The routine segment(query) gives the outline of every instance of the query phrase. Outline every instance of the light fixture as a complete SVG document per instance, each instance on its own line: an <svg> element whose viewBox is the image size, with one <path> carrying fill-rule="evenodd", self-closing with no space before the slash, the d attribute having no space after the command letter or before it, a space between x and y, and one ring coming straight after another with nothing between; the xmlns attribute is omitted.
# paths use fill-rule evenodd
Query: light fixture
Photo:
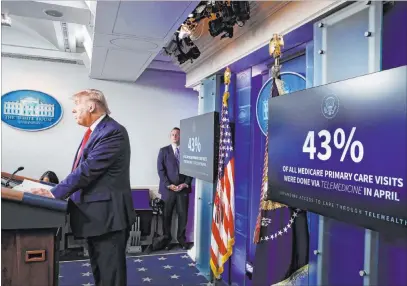
<svg viewBox="0 0 407 286"><path fill-rule="evenodd" d="M63 13L57 10L45 10L44 13L49 16L51 17L58 18L62 17L63 15Z"/></svg>

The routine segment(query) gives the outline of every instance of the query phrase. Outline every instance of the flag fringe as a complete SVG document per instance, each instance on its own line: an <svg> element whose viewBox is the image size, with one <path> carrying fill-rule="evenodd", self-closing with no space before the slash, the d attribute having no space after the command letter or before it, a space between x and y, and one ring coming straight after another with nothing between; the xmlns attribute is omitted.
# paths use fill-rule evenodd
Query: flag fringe
<svg viewBox="0 0 407 286"><path fill-rule="evenodd" d="M216 266L212 259L210 261L210 266L213 273L216 279L219 279L221 274L225 271L224 270L223 266L233 253L233 246L235 242L235 240L236 239L232 238L228 241L227 252L221 259L222 262L220 266L218 267L216 267Z"/></svg>
<svg viewBox="0 0 407 286"><path fill-rule="evenodd" d="M270 200L266 200L268 201L262 201L261 204L261 209L266 210L274 210L280 208L287 207L286 205L278 203Z"/></svg>
<svg viewBox="0 0 407 286"><path fill-rule="evenodd" d="M268 211L277 209L282 208L287 206L267 199L268 195L268 173L267 175L268 169L268 133L266 136L266 146L264 156L263 172L263 176L261 190L260 204L254 234L253 243L256 244L260 242L261 221L262 217L262 210ZM273 75L273 80L277 88L279 95L283 95L287 93L287 90L285 84L282 80L278 78L278 74ZM267 186L266 192L264 187ZM273 90L273 82L271 88ZM271 98L271 94L269 98Z"/></svg>
<svg viewBox="0 0 407 286"><path fill-rule="evenodd" d="M275 284L270 285L272 286L295 286L297 280L304 277L308 275L309 265L307 264L299 269L295 272L288 278L282 281Z"/></svg>
<svg viewBox="0 0 407 286"><path fill-rule="evenodd" d="M223 105L228 106L228 100L230 96L230 93L227 91L225 91L223 95L222 101L223 103Z"/></svg>

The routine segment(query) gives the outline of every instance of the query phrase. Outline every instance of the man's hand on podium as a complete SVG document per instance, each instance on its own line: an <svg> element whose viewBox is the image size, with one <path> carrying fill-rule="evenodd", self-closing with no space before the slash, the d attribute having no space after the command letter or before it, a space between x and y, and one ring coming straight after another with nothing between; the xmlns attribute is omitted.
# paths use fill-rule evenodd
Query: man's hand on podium
<svg viewBox="0 0 407 286"><path fill-rule="evenodd" d="M55 198L52 193L52 192L49 191L49 190L38 188L34 189L31 189L31 193L42 196L51 198Z"/></svg>

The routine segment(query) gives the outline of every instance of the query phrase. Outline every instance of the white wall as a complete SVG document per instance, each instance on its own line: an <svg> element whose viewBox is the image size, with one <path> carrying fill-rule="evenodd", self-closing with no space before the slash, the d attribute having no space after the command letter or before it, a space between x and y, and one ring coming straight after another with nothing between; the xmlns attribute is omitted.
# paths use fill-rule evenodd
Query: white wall
<svg viewBox="0 0 407 286"><path fill-rule="evenodd" d="M36 132L28 132L17 130L2 122L1 146L2 152L2 171L12 172L19 166L24 166L25 170L19 173L24 176L39 178L41 174L47 170L55 171L60 179L68 175L77 149L86 129L77 125L72 117L71 112L73 104L69 97L76 92L88 88L94 88L102 90L105 94L111 111L111 116L128 129L132 151L131 166L131 186L149 185L158 185L158 178L156 170L156 160L159 148L169 144L169 132L175 126L179 126L180 119L197 115L198 101L198 93L190 89L184 88L185 75L181 74L148 70L134 84L128 83L119 83L89 79L85 66L8 58L2 57L2 94L19 89L29 89L41 91L49 94L58 100L62 106L64 113L63 117L59 124L48 130Z"/></svg>

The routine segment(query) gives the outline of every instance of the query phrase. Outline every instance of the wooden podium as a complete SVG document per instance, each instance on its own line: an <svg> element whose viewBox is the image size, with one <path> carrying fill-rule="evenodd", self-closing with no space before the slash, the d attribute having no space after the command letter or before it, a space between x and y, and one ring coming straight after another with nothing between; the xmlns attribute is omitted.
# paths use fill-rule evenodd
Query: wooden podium
<svg viewBox="0 0 407 286"><path fill-rule="evenodd" d="M64 226L66 221L67 202L62 200L53 199L13 190L2 187L1 192L1 217L2 275L1 280L3 286L57 286L59 275L59 259L58 255L60 234L60 228Z"/></svg>

